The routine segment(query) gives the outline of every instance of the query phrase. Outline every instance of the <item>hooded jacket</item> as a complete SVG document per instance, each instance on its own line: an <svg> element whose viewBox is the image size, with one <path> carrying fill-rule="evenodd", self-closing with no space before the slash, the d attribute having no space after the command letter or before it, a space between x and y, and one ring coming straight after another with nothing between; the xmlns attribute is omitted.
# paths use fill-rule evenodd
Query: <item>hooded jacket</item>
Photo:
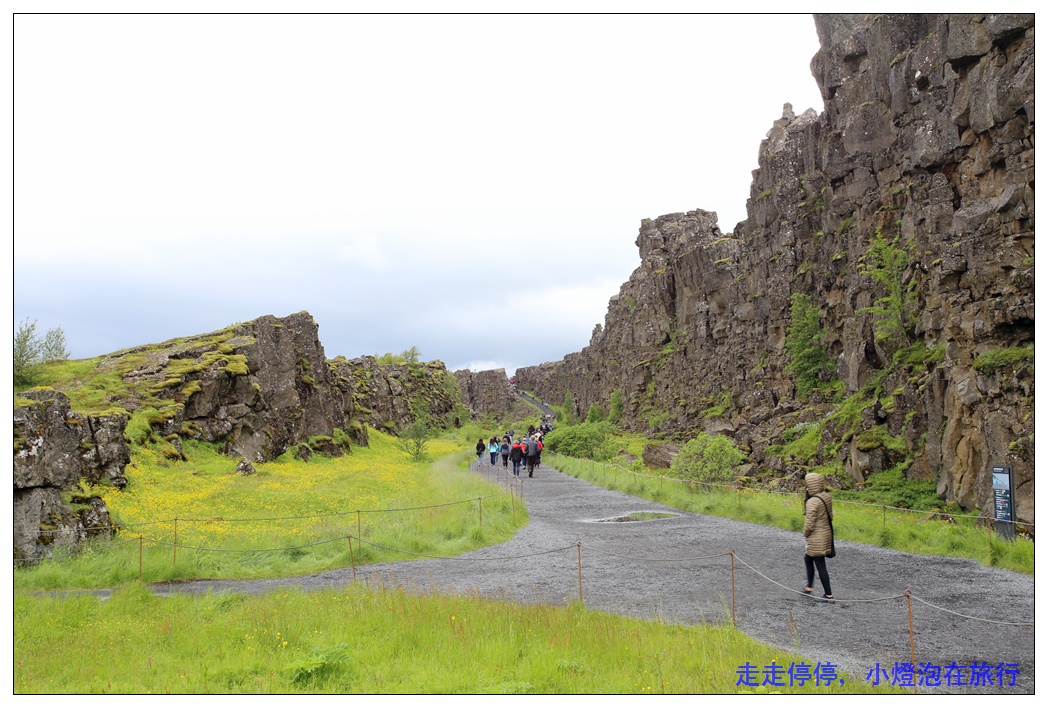
<svg viewBox="0 0 1047 707"><path fill-rule="evenodd" d="M804 482L809 496L805 504L805 522L803 530L803 534L807 540L806 545L806 554L811 557L824 557L830 552L832 537L830 522L832 511L832 501L830 495L825 492L825 481L823 476L817 473L810 473L805 476Z"/></svg>
<svg viewBox="0 0 1047 707"><path fill-rule="evenodd" d="M523 446L519 440L512 446L510 453L510 458L514 463L518 462L522 460L524 456L524 450Z"/></svg>

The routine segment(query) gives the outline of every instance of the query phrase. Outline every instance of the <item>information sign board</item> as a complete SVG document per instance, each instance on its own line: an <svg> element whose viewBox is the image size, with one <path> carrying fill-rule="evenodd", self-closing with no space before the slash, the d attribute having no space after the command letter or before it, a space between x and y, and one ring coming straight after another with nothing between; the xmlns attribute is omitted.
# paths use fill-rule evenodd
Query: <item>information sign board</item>
<svg viewBox="0 0 1047 707"><path fill-rule="evenodd" d="M1000 536L1012 540L1015 536L1013 498L1013 475L1011 466L993 466L992 479L995 527Z"/></svg>

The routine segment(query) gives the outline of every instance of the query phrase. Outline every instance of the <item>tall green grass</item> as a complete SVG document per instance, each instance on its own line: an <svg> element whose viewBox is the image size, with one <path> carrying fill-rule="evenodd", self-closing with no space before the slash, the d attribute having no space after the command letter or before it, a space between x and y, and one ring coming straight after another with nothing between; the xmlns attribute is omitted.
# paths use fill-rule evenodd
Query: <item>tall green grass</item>
<svg viewBox="0 0 1047 707"><path fill-rule="evenodd" d="M116 592L107 602L88 596L57 598L17 593L14 600L14 692L20 694L104 693L114 694L211 693L490 693L501 694L794 692L814 694L884 692L855 676L846 676L844 685L738 688L738 666L801 663L801 657L758 643L726 625L687 627L615 616L587 610L576 602L565 606L514 604L501 601L385 590L356 583L341 590L276 592L264 595L219 594L155 596L135 585Z"/></svg>
<svg viewBox="0 0 1047 707"><path fill-rule="evenodd" d="M834 527L838 539L877 545L911 553L971 558L987 566L1004 568L1028 574L1034 574L1034 543L1028 539L1003 540L975 520L959 518L951 522L926 518L917 513L840 503L834 505ZM800 531L803 525L802 498L798 495L773 494L749 490L725 491L710 490L705 486L684 483L674 479L646 478L612 465L550 454L546 457L550 465L563 472L612 489L621 491L689 512L718 516Z"/></svg>
<svg viewBox="0 0 1047 707"><path fill-rule="evenodd" d="M287 455L272 463L256 465L258 473L244 478L233 473L237 464L207 444L186 444L188 461L172 462L150 448L137 448L128 475L130 482L125 490L110 488L102 490L111 513L124 527L114 540L100 541L69 558L49 560L14 571L14 587L39 589L111 587L140 579L151 582L206 578L255 579L309 574L358 564L414 558L406 554L376 547L380 545L422 555L449 556L510 539L529 519L524 505L501 485L468 471L469 453L453 440L434 440L433 452L444 456L432 464L414 463L387 434L371 431L371 445L343 458L314 457L307 463ZM55 555L69 554L59 546Z"/></svg>

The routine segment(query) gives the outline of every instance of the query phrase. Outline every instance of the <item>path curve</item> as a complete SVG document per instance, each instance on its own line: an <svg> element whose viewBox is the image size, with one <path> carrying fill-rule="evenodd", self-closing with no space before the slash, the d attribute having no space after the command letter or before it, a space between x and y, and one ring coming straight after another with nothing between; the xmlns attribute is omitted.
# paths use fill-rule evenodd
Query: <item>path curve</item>
<svg viewBox="0 0 1047 707"><path fill-rule="evenodd" d="M863 679L877 663L887 668L912 660L905 598L879 602L849 603L900 595L907 589L922 600L967 615L1007 622L1032 623L1034 577L1007 570L987 568L972 560L911 554L839 540L837 557L828 561L836 603L822 604L771 583L798 590L805 581L803 563L804 541L800 533L728 519L687 513L574 478L544 465L522 484L531 522L511 540L454 558L383 563L357 568L358 581L453 593L467 592L528 603L564 604L579 597L578 542L582 543L582 591L586 607L633 617L685 624L730 620L731 588L730 556L694 560L732 550L736 551L735 596L737 627L754 638L817 661L832 661L856 679ZM984 689L954 688L949 692L1034 692L1034 628L988 624L946 613L913 601L916 663L972 665L973 660L991 664L1018 663L1021 669L1014 687ZM290 586L312 589L342 586L352 581L351 568L309 576L258 581L199 581L153 586L157 593L223 591L262 592ZM642 522L596 522L635 511L660 511L680 514L673 518ZM473 464L472 472L491 471ZM748 565L769 577L762 579Z"/></svg>

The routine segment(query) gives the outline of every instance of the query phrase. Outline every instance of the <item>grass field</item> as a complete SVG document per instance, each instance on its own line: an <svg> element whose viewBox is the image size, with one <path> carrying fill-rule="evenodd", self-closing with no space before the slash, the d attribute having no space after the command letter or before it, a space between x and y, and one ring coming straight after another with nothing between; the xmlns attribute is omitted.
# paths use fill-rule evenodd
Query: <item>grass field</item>
<svg viewBox="0 0 1047 707"><path fill-rule="evenodd" d="M740 665L755 665L759 681L772 662L786 670L804 659L759 643L726 626L687 627L631 619L588 610L581 606L522 605L464 597L418 595L355 584L339 591L269 593L261 596L232 594L154 596L141 587L129 586L103 602L89 596L54 598L17 593L14 604L14 693L103 693L115 694L206 693L451 693L540 694L611 693L615 694L772 692L825 694L881 691L851 675L824 685L790 685L787 673L779 686L738 686Z"/></svg>
<svg viewBox="0 0 1047 707"><path fill-rule="evenodd" d="M415 553L448 556L506 540L527 522L526 508L503 488L465 470L470 456L454 438L430 441L430 453L440 458L434 463L413 462L388 435L372 430L370 446L338 459L314 455L308 463L286 455L271 463L257 464L257 474L244 477L234 474L236 463L205 444L186 443L187 461L171 462L150 447L137 447L127 473L130 482L125 490L102 489L111 515L125 527L114 541L97 542L92 549L70 558L51 560L15 572L15 588L39 589L111 587L139 579L139 548L141 543L141 578L146 582L209 578L263 578L308 574L349 565L411 557L355 542L351 556L347 535Z"/></svg>

